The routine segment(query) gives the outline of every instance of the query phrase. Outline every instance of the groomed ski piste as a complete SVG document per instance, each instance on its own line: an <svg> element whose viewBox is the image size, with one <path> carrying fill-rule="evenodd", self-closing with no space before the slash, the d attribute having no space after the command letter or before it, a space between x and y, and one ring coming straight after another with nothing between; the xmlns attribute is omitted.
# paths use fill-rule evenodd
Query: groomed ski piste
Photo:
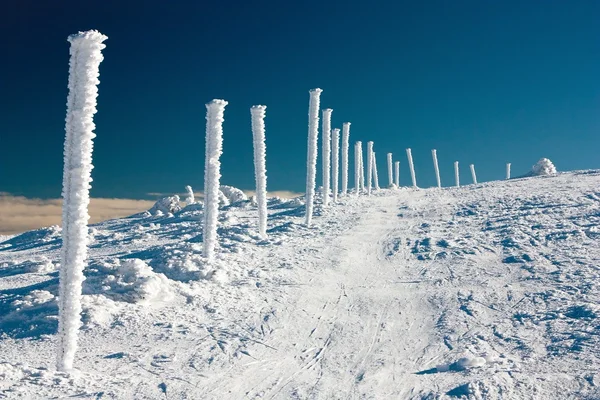
<svg viewBox="0 0 600 400"><path fill-rule="evenodd" d="M219 208L218 239L214 261L209 267L202 256L202 206L194 203L172 214L157 209L127 218L107 221L90 227L90 248L83 289L83 324L72 374L56 372L58 274L61 243L60 228L50 227L0 239L0 398L161 399L600 399L600 169L447 188L374 190L371 196L348 193L324 209L318 196L311 227L306 227L303 199L268 199L268 239L259 236L256 205L245 199Z"/></svg>

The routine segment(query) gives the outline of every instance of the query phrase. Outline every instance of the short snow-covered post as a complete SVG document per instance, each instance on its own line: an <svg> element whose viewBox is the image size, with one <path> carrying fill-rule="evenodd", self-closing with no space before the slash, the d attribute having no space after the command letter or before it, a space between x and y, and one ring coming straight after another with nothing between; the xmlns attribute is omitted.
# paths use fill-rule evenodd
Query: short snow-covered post
<svg viewBox="0 0 600 400"><path fill-rule="evenodd" d="M457 161L454 162L455 181L455 185L456 187L460 187L459 170L459 162Z"/></svg>
<svg viewBox="0 0 600 400"><path fill-rule="evenodd" d="M342 166L341 175L341 193L346 196L348 188L348 172L349 140L350 122L344 122L343 125L342 138L341 161Z"/></svg>
<svg viewBox="0 0 600 400"><path fill-rule="evenodd" d="M93 142L95 125L92 118L96 112L96 101L98 94L99 65L103 59L101 52L106 46L102 42L108 38L94 29L69 36L68 40L71 44L66 123L65 129L63 187L61 268L59 274L59 294L58 305L59 309L57 367L59 371L68 372L72 370L77 344L78 331L81 325L80 315L82 310L81 300L82 286L84 278L83 271L87 257L89 192L91 180Z"/></svg>
<svg viewBox="0 0 600 400"><path fill-rule="evenodd" d="M395 184L399 189L400 185L400 161L395 161Z"/></svg>
<svg viewBox="0 0 600 400"><path fill-rule="evenodd" d="M258 208L258 226L259 234L263 239L267 239L267 196L266 155L265 132L265 125L264 120L265 116L266 106L262 105L256 105L251 107L251 118L253 138L254 159L256 191L256 200Z"/></svg>
<svg viewBox="0 0 600 400"><path fill-rule="evenodd" d="M506 166L506 180L509 180L511 175L511 163L507 163Z"/></svg>
<svg viewBox="0 0 600 400"><path fill-rule="evenodd" d="M369 141L368 143L367 141L367 194L370 195L371 193L372 188L373 170L373 141Z"/></svg>
<svg viewBox="0 0 600 400"><path fill-rule="evenodd" d="M432 149L432 155L436 177L437 187L440 188L441 188L441 182L439 168L436 149Z"/></svg>
<svg viewBox="0 0 600 400"><path fill-rule="evenodd" d="M187 193L186 204L189 205L193 204L195 201L195 197L191 186L187 185L185 188Z"/></svg>
<svg viewBox="0 0 600 400"><path fill-rule="evenodd" d="M387 153L387 161L388 173L388 177L389 187L393 187L394 186L393 175L393 166L392 153Z"/></svg>
<svg viewBox="0 0 600 400"><path fill-rule="evenodd" d="M323 202L324 207L328 206L329 202L330 182L330 174L331 134L331 119L332 109L325 109L321 112L323 113L322 130L322 182L323 186L322 190Z"/></svg>
<svg viewBox="0 0 600 400"><path fill-rule="evenodd" d="M473 184L477 184L477 179L476 175L475 168L474 164L470 164L470 169L472 177Z"/></svg>
<svg viewBox="0 0 600 400"><path fill-rule="evenodd" d="M314 197L316 181L317 146L318 142L318 127L319 117L318 113L320 105L320 95L322 91L320 88L310 89L309 112L308 137L307 164L306 197L305 203L306 211L306 225L311 226L314 203Z"/></svg>
<svg viewBox="0 0 600 400"><path fill-rule="evenodd" d="M378 180L378 173L377 168L376 153L374 152L373 151L372 156L373 174L374 184L374 188L378 190L380 189L379 183Z"/></svg>
<svg viewBox="0 0 600 400"><path fill-rule="evenodd" d="M406 152L409 164L409 167L412 181L412 185L415 189L417 186L415 172L412 155L411 149L407 147Z"/></svg>
<svg viewBox="0 0 600 400"><path fill-rule="evenodd" d="M204 195L204 213L203 236L203 255L209 262L213 260L217 239L217 231L219 200L219 190L221 174L220 171L220 157L222 153L223 133L224 110L228 102L224 100L215 99L205 105L207 109L206 120L205 160Z"/></svg>
<svg viewBox="0 0 600 400"><path fill-rule="evenodd" d="M339 186L338 180L339 176L339 171L338 173L339 165L339 145L340 129L336 128L332 130L332 172L332 184L333 202L337 202Z"/></svg>

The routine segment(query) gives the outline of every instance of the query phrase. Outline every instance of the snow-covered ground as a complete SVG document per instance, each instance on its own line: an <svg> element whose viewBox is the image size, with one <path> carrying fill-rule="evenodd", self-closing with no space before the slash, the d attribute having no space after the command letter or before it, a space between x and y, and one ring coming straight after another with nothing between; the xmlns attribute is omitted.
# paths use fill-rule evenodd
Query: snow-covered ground
<svg viewBox="0 0 600 400"><path fill-rule="evenodd" d="M219 243L215 265L207 266L202 259L201 206L192 205L173 216L144 214L94 225L84 291L84 325L75 362L78 373L67 375L55 371L57 272L60 248L60 230L55 227L29 232L0 241L0 398L157 399L433 399L450 398L493 399L600 399L600 171L582 171L558 175L478 184L460 188L379 190L372 197L347 195L324 211L318 204L311 228L304 227L304 208L300 200L269 200L269 239L261 239L256 230L256 207L246 200L220 210Z"/></svg>

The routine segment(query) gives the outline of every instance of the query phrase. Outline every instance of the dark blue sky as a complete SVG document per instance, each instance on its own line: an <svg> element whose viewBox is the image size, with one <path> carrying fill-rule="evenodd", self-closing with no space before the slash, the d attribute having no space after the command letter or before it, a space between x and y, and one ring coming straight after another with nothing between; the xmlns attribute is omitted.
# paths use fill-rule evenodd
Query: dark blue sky
<svg viewBox="0 0 600 400"><path fill-rule="evenodd" d="M0 191L39 197L60 196L68 67L68 34L95 28L109 37L101 65L92 196L142 198L149 192L180 192L187 183L201 191L204 161L205 103L214 98L226 98L222 167L223 183L247 189L254 187L249 106L266 103L268 189L304 191L309 88L322 87L322 106L333 108L333 127L352 121L351 140L375 141L381 181L386 183L385 152L400 156L404 184L409 180L404 149L412 146L420 186L434 184L430 150L437 147L443 183L451 184L453 160L461 162L463 182L469 182L468 163L475 163L480 181L502 179L505 162L512 161L514 174L526 172L540 157L549 157L560 170L599 168L600 123L600 1L378 1L364 2L332 1L53 1L7 0L0 7Z"/></svg>

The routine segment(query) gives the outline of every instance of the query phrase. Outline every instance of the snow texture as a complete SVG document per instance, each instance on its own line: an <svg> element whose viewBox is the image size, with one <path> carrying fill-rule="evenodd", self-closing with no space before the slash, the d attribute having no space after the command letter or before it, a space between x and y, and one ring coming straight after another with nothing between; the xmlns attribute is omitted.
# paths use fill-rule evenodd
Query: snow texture
<svg viewBox="0 0 600 400"><path fill-rule="evenodd" d="M455 181L455 185L456 187L460 187L459 167L459 162L457 161L454 162Z"/></svg>
<svg viewBox="0 0 600 400"><path fill-rule="evenodd" d="M395 183L396 187L400 188L400 161L395 161Z"/></svg>
<svg viewBox="0 0 600 400"><path fill-rule="evenodd" d="M368 143L367 141L367 185L366 183L367 189L367 195L371 195L372 189L372 184L374 172L373 143L374 145L373 141L369 141Z"/></svg>
<svg viewBox="0 0 600 400"><path fill-rule="evenodd" d="M204 187L204 213L203 236L203 252L204 256L208 261L212 261L214 257L215 248L217 244L217 229L219 206L219 190L221 174L220 171L220 157L222 153L223 137L222 139L223 131L222 125L224 120L224 109L228 103L224 100L216 99L206 104L207 111L206 118L205 168Z"/></svg>
<svg viewBox="0 0 600 400"><path fill-rule="evenodd" d="M477 184L478 183L477 180L475 168L474 164L470 164L470 168L472 179L473 184Z"/></svg>
<svg viewBox="0 0 600 400"><path fill-rule="evenodd" d="M332 180L332 184L333 202L336 203L338 199L339 185L339 147L340 129L336 128L332 130L332 156L331 160L332 168L331 172Z"/></svg>
<svg viewBox="0 0 600 400"><path fill-rule="evenodd" d="M191 186L190 185L186 185L185 187L187 195L186 200L186 205L191 205L195 203L195 198L193 190Z"/></svg>
<svg viewBox="0 0 600 400"><path fill-rule="evenodd" d="M511 176L511 163L507 163L506 166L506 178L504 179L509 180Z"/></svg>
<svg viewBox="0 0 600 400"><path fill-rule="evenodd" d="M413 188L417 188L417 185L415 171L412 155L411 149L407 147L406 152L408 160L411 177L412 184Z"/></svg>
<svg viewBox="0 0 600 400"><path fill-rule="evenodd" d="M306 209L305 216L305 222L307 226L311 225L313 214L315 188L316 184L317 144L318 146L318 128L320 100L321 89L317 88L310 90L309 111L308 134L307 159L306 197L305 204Z"/></svg>
<svg viewBox="0 0 600 400"><path fill-rule="evenodd" d="M266 164L265 124L264 122L266 106L262 105L256 105L251 108L252 129L253 137L254 161L256 189L256 199L258 210L258 227L259 235L266 240L267 234L267 187Z"/></svg>
<svg viewBox="0 0 600 400"><path fill-rule="evenodd" d="M437 152L436 149L432 149L432 156L434 167L436 178L437 187L440 188L441 188L441 183L440 174L437 156Z"/></svg>
<svg viewBox="0 0 600 400"><path fill-rule="evenodd" d="M388 187L394 187L393 172L393 164L392 153L387 153L387 158L388 178Z"/></svg>
<svg viewBox="0 0 600 400"><path fill-rule="evenodd" d="M541 158L532 168L531 174L534 176L547 176L556 175L557 171L554 165L550 160L546 158Z"/></svg>
<svg viewBox="0 0 600 400"><path fill-rule="evenodd" d="M323 109L322 134L322 184L323 182L322 191L322 198L323 206L327 207L329 203L330 183L331 152L331 119L332 109Z"/></svg>
<svg viewBox="0 0 600 400"><path fill-rule="evenodd" d="M341 194L346 196L348 189L348 183L349 146L350 122L344 122L342 130L342 138L341 161Z"/></svg>
<svg viewBox="0 0 600 400"><path fill-rule="evenodd" d="M88 234L88 220L89 190L91 186L92 155L95 124L93 120L96 109L99 79L99 66L103 58L101 51L105 48L103 42L108 38L94 29L69 36L70 47L69 92L67 101L66 132L64 151L62 230L62 241L61 264L59 279L59 316L58 339L57 370L71 372L77 347L78 331L81 325L80 315L82 310L81 301L82 284L84 279L83 272L87 256Z"/></svg>

